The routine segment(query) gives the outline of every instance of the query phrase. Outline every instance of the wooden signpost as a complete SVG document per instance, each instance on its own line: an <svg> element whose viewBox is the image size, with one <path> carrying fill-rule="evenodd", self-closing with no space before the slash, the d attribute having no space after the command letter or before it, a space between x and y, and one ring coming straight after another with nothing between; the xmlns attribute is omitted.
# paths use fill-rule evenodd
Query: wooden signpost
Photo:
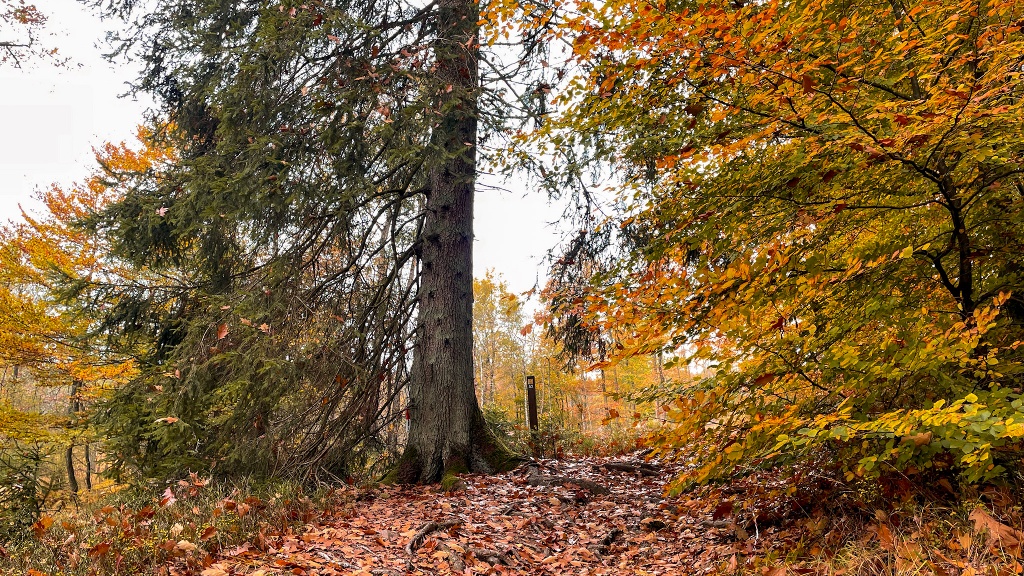
<svg viewBox="0 0 1024 576"><path fill-rule="evenodd" d="M533 454L536 457L540 456L539 427L537 397L535 377L531 375L526 377L526 400L527 416L530 433L530 447Z"/></svg>
<svg viewBox="0 0 1024 576"><path fill-rule="evenodd" d="M535 377L531 375L526 377L526 391L527 409L528 423L531 431L536 432L539 428L536 387L535 382Z"/></svg>

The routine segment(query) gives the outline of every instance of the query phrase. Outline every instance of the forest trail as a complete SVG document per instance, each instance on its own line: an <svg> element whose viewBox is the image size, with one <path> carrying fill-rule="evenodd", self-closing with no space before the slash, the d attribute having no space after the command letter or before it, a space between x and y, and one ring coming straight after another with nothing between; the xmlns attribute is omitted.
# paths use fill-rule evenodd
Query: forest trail
<svg viewBox="0 0 1024 576"><path fill-rule="evenodd" d="M204 576L293 574L297 575L502 574L701 574L732 562L748 543L738 542L732 531L711 520L714 504L664 497L664 488L677 472L671 465L639 469L635 460L595 458L570 461L544 460L498 476L466 475L462 490L442 494L436 486L391 487L355 492L342 504L308 524L300 531L224 550L200 573ZM168 566L171 575L189 573ZM561 482L573 478L580 483Z"/></svg>

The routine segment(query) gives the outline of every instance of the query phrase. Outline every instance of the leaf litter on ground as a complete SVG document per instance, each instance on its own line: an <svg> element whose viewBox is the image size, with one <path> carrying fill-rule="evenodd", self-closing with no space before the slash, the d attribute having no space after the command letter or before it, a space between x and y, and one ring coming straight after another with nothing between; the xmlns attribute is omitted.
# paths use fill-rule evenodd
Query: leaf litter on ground
<svg viewBox="0 0 1024 576"><path fill-rule="evenodd" d="M685 500L665 497L665 486L679 474L678 466L672 463L652 464L635 457L629 460L592 458L569 461L538 460L503 475L463 475L463 489L443 494L436 486L389 486L353 492L352 498L307 523L301 530L270 538L261 547L249 542L206 558L201 576L292 574L302 576L432 574L697 574L713 572L743 551L730 524L711 520L712 509L705 506L687 508ZM165 566L169 576L184 576L191 573L185 563Z"/></svg>

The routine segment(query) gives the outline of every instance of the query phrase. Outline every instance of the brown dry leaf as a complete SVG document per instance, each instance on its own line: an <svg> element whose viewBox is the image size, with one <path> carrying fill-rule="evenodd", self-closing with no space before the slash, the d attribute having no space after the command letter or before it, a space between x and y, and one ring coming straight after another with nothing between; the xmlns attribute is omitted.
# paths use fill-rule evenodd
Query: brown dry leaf
<svg viewBox="0 0 1024 576"><path fill-rule="evenodd" d="M1019 546L1020 542L1020 533L1011 527L1001 523L987 512L983 507L978 507L969 515L969 519L973 522L975 529L978 533L987 532L989 536L989 545L1000 545L1006 547L1012 547Z"/></svg>
<svg viewBox="0 0 1024 576"><path fill-rule="evenodd" d="M197 549L196 545L186 540L179 540L175 545L175 549L186 552L190 552Z"/></svg>
<svg viewBox="0 0 1024 576"><path fill-rule="evenodd" d="M911 442L916 447L920 447L925 445L930 444L933 438L933 433L930 431L926 431L921 433L905 437L905 440Z"/></svg>
<svg viewBox="0 0 1024 576"><path fill-rule="evenodd" d="M44 515L36 522L32 525L31 529L36 538L41 538L44 534L52 525L54 521L53 518Z"/></svg>
<svg viewBox="0 0 1024 576"><path fill-rule="evenodd" d="M885 550L891 552L895 550L894 536L889 528L886 524L879 524L877 528L877 533L880 546Z"/></svg>
<svg viewBox="0 0 1024 576"><path fill-rule="evenodd" d="M89 549L88 552L89 557L95 558L101 556L105 554L110 550L111 546L111 542L102 542L97 544Z"/></svg>

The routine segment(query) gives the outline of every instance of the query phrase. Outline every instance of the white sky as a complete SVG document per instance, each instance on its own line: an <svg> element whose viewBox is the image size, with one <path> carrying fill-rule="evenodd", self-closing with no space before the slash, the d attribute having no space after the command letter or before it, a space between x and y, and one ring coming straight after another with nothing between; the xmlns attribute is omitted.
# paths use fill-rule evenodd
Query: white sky
<svg viewBox="0 0 1024 576"><path fill-rule="evenodd" d="M118 97L126 91L126 82L134 78L138 70L129 64L110 65L103 59L100 45L106 25L73 0L47 0L36 3L50 18L45 41L73 60L67 68L57 68L43 64L31 64L20 70L8 66L0 67L0 222L20 219L19 205L31 212L38 204L32 199L35 191L53 184L69 184L87 177L94 162L92 148L108 141L130 141L150 102ZM559 239L557 228L549 224L559 218L560 210L548 206L543 192L528 193L520 183L490 182L510 190L502 193L490 186L481 186L476 203L474 266L477 277L491 267L504 276L513 291L522 292L543 281L545 273L541 258Z"/></svg>

